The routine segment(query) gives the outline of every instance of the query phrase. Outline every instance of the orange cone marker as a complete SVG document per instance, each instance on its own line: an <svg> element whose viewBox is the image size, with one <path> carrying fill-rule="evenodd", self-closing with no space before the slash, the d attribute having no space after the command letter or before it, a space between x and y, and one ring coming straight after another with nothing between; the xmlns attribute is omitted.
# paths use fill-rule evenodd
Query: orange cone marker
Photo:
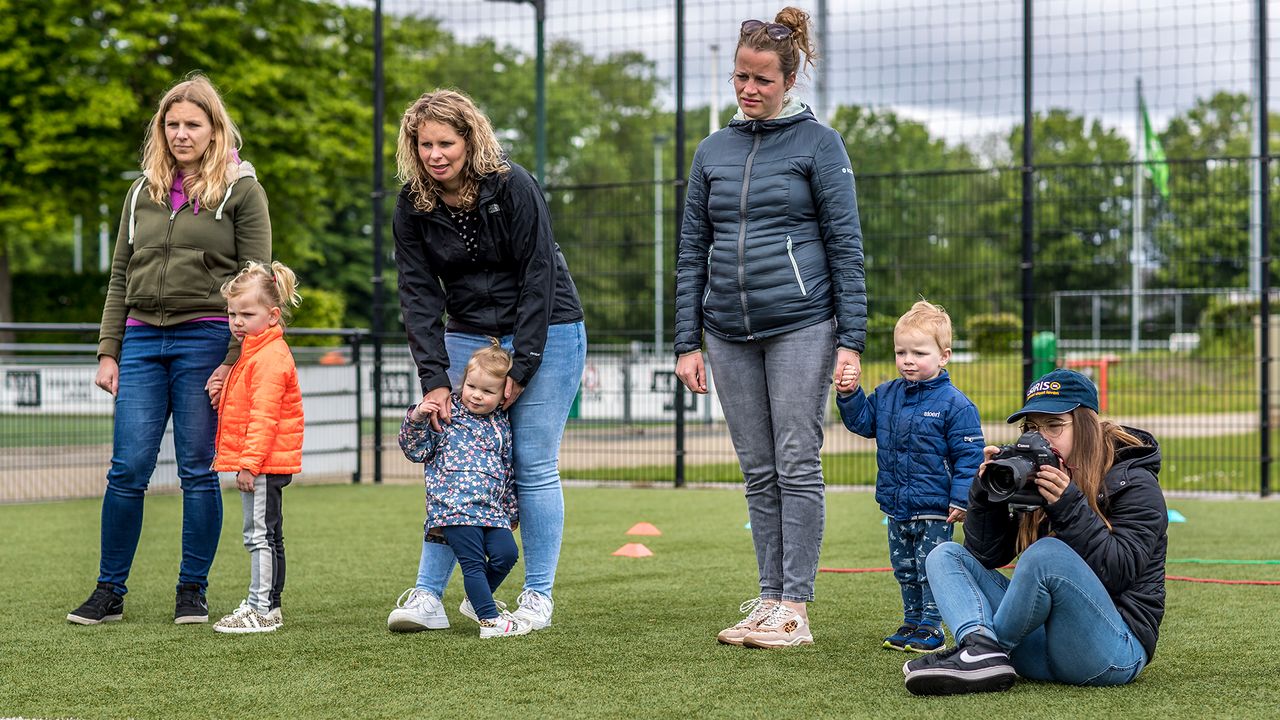
<svg viewBox="0 0 1280 720"><path fill-rule="evenodd" d="M653 552L649 550L646 546L640 543L627 543L611 554L614 556L627 557L648 557L653 556Z"/></svg>
<svg viewBox="0 0 1280 720"><path fill-rule="evenodd" d="M640 522L631 527L626 533L627 535L642 536L660 536L662 533L652 524L645 522Z"/></svg>

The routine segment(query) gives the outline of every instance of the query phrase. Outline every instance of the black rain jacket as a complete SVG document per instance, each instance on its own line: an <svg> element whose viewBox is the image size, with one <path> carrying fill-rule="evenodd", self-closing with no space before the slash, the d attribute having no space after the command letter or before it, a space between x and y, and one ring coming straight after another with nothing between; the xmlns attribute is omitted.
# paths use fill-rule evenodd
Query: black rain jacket
<svg viewBox="0 0 1280 720"><path fill-rule="evenodd" d="M1168 517L1165 500L1157 478L1162 457L1155 437L1144 431L1126 427L1126 431L1143 441L1141 446L1117 446L1115 461L1106 476L1098 504L1112 525L1110 531L1089 505L1077 485L1070 484L1059 501L1046 507L1048 522L1041 530L1041 537L1051 533L1076 551L1100 579L1123 619L1142 644L1150 661L1154 655L1165 604L1165 579ZM969 510L964 524L965 546L985 567L994 569L1008 564L1015 556L1018 518L1008 510L1007 503L992 503L976 481L971 487Z"/></svg>
<svg viewBox="0 0 1280 720"><path fill-rule="evenodd" d="M497 336L513 335L514 361L510 377L526 387L540 366L549 325L582 321L583 314L577 291L559 247L553 238L549 210L535 179L522 167L510 162L510 172L483 178L476 207L481 223L475 248L467 248L442 202L429 214L415 208L407 184L398 196L393 222L401 311L423 392L450 385L447 375L449 362L443 338L446 327L442 316L448 315L448 330Z"/></svg>

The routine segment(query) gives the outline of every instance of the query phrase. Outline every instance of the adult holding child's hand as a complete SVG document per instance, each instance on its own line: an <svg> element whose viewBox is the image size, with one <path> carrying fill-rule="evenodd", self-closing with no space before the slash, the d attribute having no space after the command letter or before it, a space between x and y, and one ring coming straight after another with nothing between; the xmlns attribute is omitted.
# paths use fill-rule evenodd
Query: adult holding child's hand
<svg viewBox="0 0 1280 720"><path fill-rule="evenodd" d="M746 616L717 635L720 643L770 648L812 644L806 604L812 600L825 515L824 484L820 457L824 417L832 382L858 376L867 320L861 234L851 164L840 134L818 122L811 109L790 95L799 71L816 59L808 13L787 6L770 23L752 18L739 25L732 80L740 110L729 124L700 143L692 163L677 264L676 295L676 375L693 393L709 392L703 348L719 382L717 392L743 475L759 579L758 594L739 608Z"/></svg>
<svg viewBox="0 0 1280 720"><path fill-rule="evenodd" d="M249 260L271 260L271 231L266 198L252 165L239 159L240 135L216 90L204 76L194 75L166 92L150 122L143 150L142 172L125 197L101 324L95 385L114 396L113 452L102 509L99 583L87 601L66 617L73 623L89 625L122 619L126 585L141 532L144 496L156 463L164 429L172 417L178 476L183 494L182 558L176 587L175 624L207 622L206 587L221 530L222 508L218 475L213 469L217 395L241 348L228 330L225 302L219 288Z"/></svg>
<svg viewBox="0 0 1280 720"><path fill-rule="evenodd" d="M453 420L449 397L474 351L490 346L490 337L497 337L515 360L503 388L502 408L510 410L514 472L519 498L526 580L513 615L534 630L550 626L553 607L552 592L563 532L564 508L558 465L560 442L585 367L586 338L581 305L565 260L553 237L549 209L533 176L505 156L490 122L469 97L454 90L436 90L422 95L405 110L399 132L397 163L404 186L398 198L393 222L401 309L424 396L419 408L429 414L433 431ZM448 628L449 622L440 600L457 560L452 549L433 535L424 536L416 584L404 592L388 619L389 630L404 631Z"/></svg>

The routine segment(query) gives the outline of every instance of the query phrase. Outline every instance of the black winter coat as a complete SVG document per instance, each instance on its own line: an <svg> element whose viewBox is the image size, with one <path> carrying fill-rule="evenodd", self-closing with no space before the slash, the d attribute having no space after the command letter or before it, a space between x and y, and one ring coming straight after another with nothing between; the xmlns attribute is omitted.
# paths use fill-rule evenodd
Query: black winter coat
<svg viewBox="0 0 1280 720"><path fill-rule="evenodd" d="M703 330L725 339L740 342L778 335L835 318L838 346L861 352L865 345L866 295L861 232L851 165L840 134L818 122L809 109L798 104L784 108L783 116L763 121L736 119L700 143L692 163L677 262L675 352L680 355L701 348Z"/></svg>
<svg viewBox="0 0 1280 720"><path fill-rule="evenodd" d="M1098 504L1112 525L1110 531L1090 507L1078 486L1070 484L1058 502L1046 507L1048 522L1041 529L1041 538L1050 532L1077 552L1100 579L1123 619L1142 644L1149 660L1153 659L1164 608L1168 518L1166 504L1157 478L1161 461L1158 443L1148 432L1126 427L1126 431L1142 440L1143 446L1117 446L1115 461L1106 476ZM994 569L1007 564L1015 557L1018 516L1010 513L1006 503L992 503L976 481L971 487L970 504L964 526L966 547L985 567Z"/></svg>
<svg viewBox="0 0 1280 720"><path fill-rule="evenodd" d="M483 178L472 222L480 223L474 244L467 245L442 202L429 214L415 208L407 184L398 196L393 223L400 304L412 354L416 364L423 392L450 385L446 372L449 364L443 337L446 328L441 316L448 313L448 330L495 336L513 335L514 361L510 377L526 387L540 365L549 325L582 321L583 314L577 291L562 254L552 235L550 214L536 181L524 168L510 162L510 172Z"/></svg>

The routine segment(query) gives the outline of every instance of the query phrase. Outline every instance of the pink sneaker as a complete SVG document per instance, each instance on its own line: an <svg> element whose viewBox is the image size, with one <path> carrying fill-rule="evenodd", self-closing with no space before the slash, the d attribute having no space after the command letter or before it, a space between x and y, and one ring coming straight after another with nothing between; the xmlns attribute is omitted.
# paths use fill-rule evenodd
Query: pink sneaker
<svg viewBox="0 0 1280 720"><path fill-rule="evenodd" d="M813 639L807 619L794 610L779 602L773 608L767 617L761 621L755 630L747 634L743 639L743 646L755 648L777 648L813 644Z"/></svg>
<svg viewBox="0 0 1280 720"><path fill-rule="evenodd" d="M771 599L767 600L757 597L742 603L739 612L746 613L745 617L736 624L721 631L717 636L717 641L723 644L738 646L742 646L744 638L750 633L757 629L758 624L767 617L772 609L779 601Z"/></svg>

